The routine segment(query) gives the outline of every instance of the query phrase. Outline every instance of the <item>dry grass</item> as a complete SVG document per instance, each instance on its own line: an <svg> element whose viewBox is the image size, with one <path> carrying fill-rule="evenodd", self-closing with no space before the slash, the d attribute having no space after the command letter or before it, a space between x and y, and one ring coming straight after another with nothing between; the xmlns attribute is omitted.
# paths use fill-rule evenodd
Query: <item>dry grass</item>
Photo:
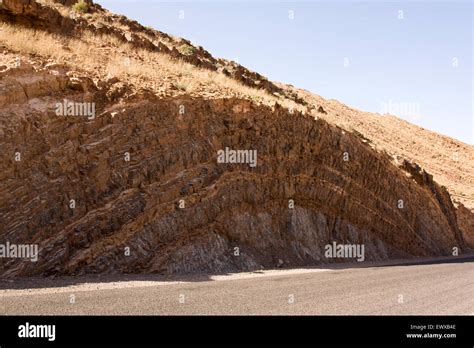
<svg viewBox="0 0 474 348"><path fill-rule="evenodd" d="M56 3L55 1L51 0L35 0L39 3L53 8L59 12L62 16L66 17L70 17L72 12L71 8L60 4L61 3Z"/></svg>
<svg viewBox="0 0 474 348"><path fill-rule="evenodd" d="M64 63L73 62L84 68L91 68L97 65L94 56L89 54L92 49L83 41L75 39L66 39L60 36L55 35L39 31L12 26L6 23L0 23L0 39L3 45L17 52L24 54L36 54L48 58L53 58L58 61Z"/></svg>
<svg viewBox="0 0 474 348"><path fill-rule="evenodd" d="M63 50L60 38L52 40L51 35L41 32L17 28L5 23L0 23L0 37L3 44L9 48L22 53L33 54L38 54L48 56L56 55L59 59L65 58L61 55L57 55Z"/></svg>
<svg viewBox="0 0 474 348"><path fill-rule="evenodd" d="M139 49L110 35L99 36L91 32L87 32L80 38L66 38L40 31L12 26L3 22L0 26L0 40L7 47L20 53L35 54L77 67L81 70L105 76L111 75L132 83L137 86L149 88L158 92L173 90L182 93L197 95L208 93L224 97L234 96L248 99L271 106L277 102L285 107L303 111L302 106L290 100L272 95L263 90L249 87L221 73L197 67L186 62L172 58L166 54ZM101 48L106 42L108 49Z"/></svg>

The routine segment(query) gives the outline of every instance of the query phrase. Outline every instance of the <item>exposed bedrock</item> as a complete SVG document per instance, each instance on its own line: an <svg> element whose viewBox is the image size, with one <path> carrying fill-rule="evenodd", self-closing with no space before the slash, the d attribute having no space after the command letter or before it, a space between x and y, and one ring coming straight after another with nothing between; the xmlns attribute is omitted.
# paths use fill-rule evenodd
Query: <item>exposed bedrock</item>
<svg viewBox="0 0 474 348"><path fill-rule="evenodd" d="M42 98L43 108L26 106L1 110L2 147L0 166L0 242L40 244L38 262L12 259L0 259L0 273L4 276L97 273L146 273L223 272L285 266L298 266L340 261L324 257L324 246L333 242L364 244L366 260L421 256L450 255L454 246L462 251L464 242L458 228L455 211L447 191L410 165L397 167L386 154L376 151L357 137L327 123L277 106L273 108L232 99L205 100L195 99L144 100L139 102L110 106L94 119L54 115L53 100ZM257 150L257 165L217 163L217 151L227 148L237 150ZM15 153L21 153L21 161L15 161Z"/></svg>

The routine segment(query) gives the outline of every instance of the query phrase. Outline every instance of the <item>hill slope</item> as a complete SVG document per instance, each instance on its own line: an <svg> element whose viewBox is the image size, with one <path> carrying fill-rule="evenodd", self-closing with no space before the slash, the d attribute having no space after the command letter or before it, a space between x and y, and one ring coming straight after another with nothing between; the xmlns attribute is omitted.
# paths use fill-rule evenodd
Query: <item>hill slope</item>
<svg viewBox="0 0 474 348"><path fill-rule="evenodd" d="M111 13L90 2L86 14L72 10L73 1L4 0L0 8L0 45L0 132L2 148L0 167L0 242L40 244L39 262L0 258L0 272L3 276L69 274L92 272L223 272L281 266L295 266L338 261L324 257L324 245L335 242L364 244L366 260L451 254L454 247L462 251L473 245L472 213L473 147L422 129L392 117L382 117L358 111L290 86L276 83L233 62L214 58L204 49ZM256 152L256 163L220 163L218 155L224 149ZM451 193L468 207L453 205Z"/></svg>

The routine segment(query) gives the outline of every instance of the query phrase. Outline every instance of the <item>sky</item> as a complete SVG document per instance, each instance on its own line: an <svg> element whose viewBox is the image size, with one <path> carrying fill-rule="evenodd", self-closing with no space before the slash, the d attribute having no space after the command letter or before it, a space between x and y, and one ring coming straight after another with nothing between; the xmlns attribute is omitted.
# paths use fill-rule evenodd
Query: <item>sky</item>
<svg viewBox="0 0 474 348"><path fill-rule="evenodd" d="M112 12L124 15L141 23L172 35L190 40L193 44L202 46L214 56L238 61L242 65L271 79L306 89L327 99L336 99L351 107L382 114L390 113L420 126L455 138L469 144L474 144L473 67L473 0L419 1L350 1L224 0L165 1L161 0L95 0Z"/></svg>

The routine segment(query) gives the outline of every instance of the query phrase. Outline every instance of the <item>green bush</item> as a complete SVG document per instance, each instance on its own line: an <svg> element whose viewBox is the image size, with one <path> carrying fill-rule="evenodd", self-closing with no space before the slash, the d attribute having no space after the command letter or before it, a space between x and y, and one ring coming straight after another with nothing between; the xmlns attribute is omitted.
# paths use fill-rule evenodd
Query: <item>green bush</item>
<svg viewBox="0 0 474 348"><path fill-rule="evenodd" d="M184 44L180 46L178 50L179 50L179 52L185 55L192 55L194 54L196 50L195 47L194 47L190 45Z"/></svg>
<svg viewBox="0 0 474 348"><path fill-rule="evenodd" d="M74 4L72 8L77 12L84 13L85 13L89 10L89 6L88 4L83 1L85 0L80 0L75 4Z"/></svg>

